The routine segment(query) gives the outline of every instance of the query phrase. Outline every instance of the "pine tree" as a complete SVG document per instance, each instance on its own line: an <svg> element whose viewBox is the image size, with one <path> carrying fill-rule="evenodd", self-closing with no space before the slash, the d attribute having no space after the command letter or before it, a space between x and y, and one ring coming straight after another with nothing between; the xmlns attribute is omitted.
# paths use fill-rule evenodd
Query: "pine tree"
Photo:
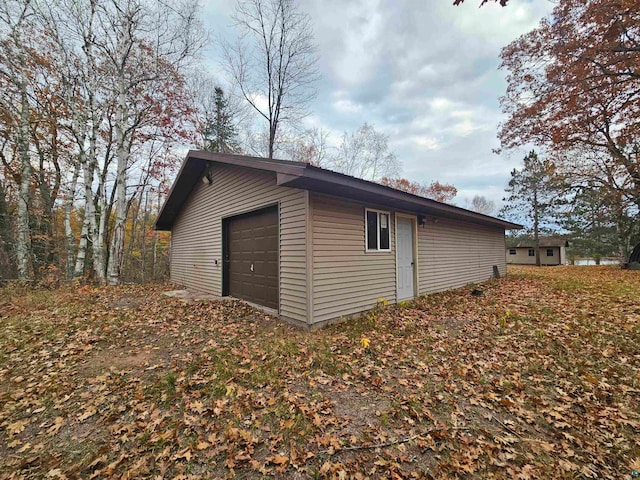
<svg viewBox="0 0 640 480"><path fill-rule="evenodd" d="M540 159L534 150L524 157L522 170L514 169L511 173L511 178L505 191L510 195L504 200L506 204L501 213L529 224L528 229L532 231L534 237L537 267L541 264L540 258L539 237L540 231L553 224L558 214L558 210L563 204L563 183L552 162Z"/></svg>
<svg viewBox="0 0 640 480"><path fill-rule="evenodd" d="M212 152L229 153L234 153L239 151L239 143L237 139L238 132L234 120L234 116L229 105L229 102L222 88L217 86L214 88L214 100L213 111L206 117L203 135L204 137L204 149Z"/></svg>

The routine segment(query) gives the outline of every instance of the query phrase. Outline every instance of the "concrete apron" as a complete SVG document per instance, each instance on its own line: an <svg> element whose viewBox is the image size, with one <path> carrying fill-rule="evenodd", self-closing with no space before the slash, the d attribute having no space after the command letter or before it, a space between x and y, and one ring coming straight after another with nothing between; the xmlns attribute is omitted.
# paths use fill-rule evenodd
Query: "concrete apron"
<svg viewBox="0 0 640 480"><path fill-rule="evenodd" d="M172 291L162 292L165 296L182 300L186 302L195 301L229 302L238 301L242 302L251 307L272 316L279 317L279 315L277 311L273 309L239 299L234 297L226 296L222 296L205 293L186 290L174 290Z"/></svg>

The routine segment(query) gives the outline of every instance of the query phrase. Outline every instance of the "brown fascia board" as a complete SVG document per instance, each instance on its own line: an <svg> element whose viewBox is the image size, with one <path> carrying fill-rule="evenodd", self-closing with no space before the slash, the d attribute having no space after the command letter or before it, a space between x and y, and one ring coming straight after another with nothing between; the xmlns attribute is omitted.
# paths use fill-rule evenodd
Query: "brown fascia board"
<svg viewBox="0 0 640 480"><path fill-rule="evenodd" d="M481 214L433 200L418 196L379 184L308 165L300 175L282 174L278 173L277 180L279 185L310 190L331 195L382 205L388 205L395 208L427 215L439 216L507 229L522 229L522 225L517 224L493 217Z"/></svg>
<svg viewBox="0 0 640 480"><path fill-rule="evenodd" d="M194 186L202 177L209 162L214 162L275 172L278 185L304 189L374 204L387 205L394 208L426 215L439 216L507 229L521 229L522 225L517 224L397 190L390 187L298 162L283 160L270 160L265 158L190 150L159 214L154 229L159 230L171 230L174 221Z"/></svg>
<svg viewBox="0 0 640 480"><path fill-rule="evenodd" d="M196 158L226 164L276 172L277 173L286 173L295 175L299 175L304 171L307 164L300 162L276 159L271 160L266 158L243 155L218 153L203 151L198 151L190 150L186 158Z"/></svg>

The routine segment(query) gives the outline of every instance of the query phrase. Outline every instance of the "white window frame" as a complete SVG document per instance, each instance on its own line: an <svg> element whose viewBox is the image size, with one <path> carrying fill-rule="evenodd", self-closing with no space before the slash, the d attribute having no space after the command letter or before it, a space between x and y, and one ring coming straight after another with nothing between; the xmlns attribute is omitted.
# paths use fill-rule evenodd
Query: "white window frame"
<svg viewBox="0 0 640 480"><path fill-rule="evenodd" d="M552 248L547 248L546 251L546 256L549 257L553 257L555 256L554 249ZM548 253L551 252L551 254Z"/></svg>
<svg viewBox="0 0 640 480"><path fill-rule="evenodd" d="M509 250L509 254L512 255L517 255L517 250L514 248L510 248Z"/></svg>
<svg viewBox="0 0 640 480"><path fill-rule="evenodd" d="M528 248L528 256L531 257L535 257L535 249L530 248L529 250ZM533 253L533 254L531 253L532 251Z"/></svg>
<svg viewBox="0 0 640 480"><path fill-rule="evenodd" d="M392 235L391 228L391 215L390 211L378 210L377 209L365 208L364 216L365 230L365 234L364 238L365 242L365 252L369 253L386 252L391 252L391 239ZM377 249L369 249L368 242L368 212L375 212L377 215ZM389 248L385 249L380 249L380 224L381 226L380 218L380 214L386 214L388 217Z"/></svg>

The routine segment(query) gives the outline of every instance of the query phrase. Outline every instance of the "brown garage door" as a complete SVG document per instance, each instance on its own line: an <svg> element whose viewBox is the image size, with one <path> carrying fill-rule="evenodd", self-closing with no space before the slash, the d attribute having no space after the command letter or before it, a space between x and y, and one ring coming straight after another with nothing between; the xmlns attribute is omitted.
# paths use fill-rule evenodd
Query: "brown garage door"
<svg viewBox="0 0 640 480"><path fill-rule="evenodd" d="M225 238L225 288L228 295L277 310L279 304L278 271L278 208L275 206L227 219L223 226Z"/></svg>

